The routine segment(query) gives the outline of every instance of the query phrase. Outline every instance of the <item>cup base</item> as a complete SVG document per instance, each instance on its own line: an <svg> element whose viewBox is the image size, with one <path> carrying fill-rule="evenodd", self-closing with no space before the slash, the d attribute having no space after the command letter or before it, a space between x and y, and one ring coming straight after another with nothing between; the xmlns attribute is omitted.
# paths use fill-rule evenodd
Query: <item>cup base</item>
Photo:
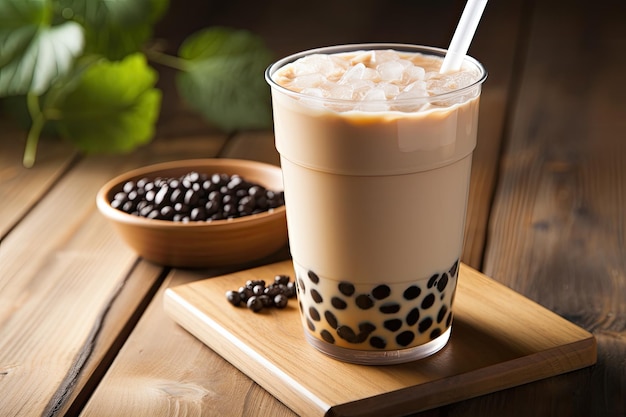
<svg viewBox="0 0 626 417"><path fill-rule="evenodd" d="M305 330L305 334L308 342L319 351L335 359L345 362L363 365L391 365L409 362L425 358L434 354L443 348L447 343L450 337L451 331L451 325L445 332L435 339L425 344L410 348L388 351L357 350L339 347L325 342L315 337Z"/></svg>

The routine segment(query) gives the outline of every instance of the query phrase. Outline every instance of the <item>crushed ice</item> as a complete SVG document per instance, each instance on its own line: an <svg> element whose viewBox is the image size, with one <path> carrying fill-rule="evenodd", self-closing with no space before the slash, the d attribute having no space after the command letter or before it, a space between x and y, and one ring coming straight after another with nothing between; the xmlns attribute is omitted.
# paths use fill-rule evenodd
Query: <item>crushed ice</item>
<svg viewBox="0 0 626 417"><path fill-rule="evenodd" d="M286 88L309 96L341 100L360 101L355 106L356 110L371 111L383 111L391 109L403 111L414 111L427 102L426 98L459 89L472 84L478 77L477 71L465 71L449 74L439 74L438 70L442 62L440 58L418 54L401 53L391 50L374 50L329 55L315 54L304 57L281 68L274 76L275 81ZM423 103L415 103L416 99L424 99Z"/></svg>

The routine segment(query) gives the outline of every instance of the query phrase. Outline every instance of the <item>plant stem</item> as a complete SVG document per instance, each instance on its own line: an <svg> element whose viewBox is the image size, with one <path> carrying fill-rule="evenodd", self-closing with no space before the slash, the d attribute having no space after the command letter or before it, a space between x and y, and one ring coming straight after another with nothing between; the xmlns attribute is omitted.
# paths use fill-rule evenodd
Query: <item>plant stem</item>
<svg viewBox="0 0 626 417"><path fill-rule="evenodd" d="M154 62L177 70L182 71L188 71L188 64L186 60L176 56L166 54L156 50L150 49L146 49L145 53L148 59Z"/></svg>
<svg viewBox="0 0 626 417"><path fill-rule="evenodd" d="M36 156L38 143L41 132L45 123L45 118L39 107L39 103L38 96L30 91L27 95L27 105L32 120L32 124L28 133L23 160L23 164L26 168L30 168L34 165Z"/></svg>

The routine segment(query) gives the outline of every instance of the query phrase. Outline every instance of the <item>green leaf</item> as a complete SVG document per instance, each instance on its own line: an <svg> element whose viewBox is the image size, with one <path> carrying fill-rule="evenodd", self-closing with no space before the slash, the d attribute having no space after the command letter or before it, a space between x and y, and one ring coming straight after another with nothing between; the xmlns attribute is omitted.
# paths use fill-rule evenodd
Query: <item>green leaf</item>
<svg viewBox="0 0 626 417"><path fill-rule="evenodd" d="M100 61L85 71L75 90L65 96L58 108L59 118L57 125L59 132L82 150L89 153L104 152L109 153L130 151L152 139L160 109L161 93L155 86L158 73L148 66L144 54L137 53L129 56L120 62Z"/></svg>
<svg viewBox="0 0 626 417"><path fill-rule="evenodd" d="M103 55L111 60L119 60L129 54L140 51L143 45L152 36L153 26L163 15L169 5L168 0L59 0L63 16L83 23L86 31L86 52Z"/></svg>
<svg viewBox="0 0 626 417"><path fill-rule="evenodd" d="M54 26L50 26L51 5L49 1L39 0L1 0L0 5L0 58L0 97L31 93L40 94L47 90L53 81L70 71L75 57L82 53L84 42L83 28L75 22L67 22Z"/></svg>
<svg viewBox="0 0 626 417"><path fill-rule="evenodd" d="M179 49L179 57L187 62L177 77L177 85L180 93L196 111L200 112L207 120L222 130L229 131L252 128L266 128L271 126L271 105L269 88L264 79L264 71L271 61L271 54L260 38L246 31L234 30L222 28L211 28L200 31L186 39Z"/></svg>

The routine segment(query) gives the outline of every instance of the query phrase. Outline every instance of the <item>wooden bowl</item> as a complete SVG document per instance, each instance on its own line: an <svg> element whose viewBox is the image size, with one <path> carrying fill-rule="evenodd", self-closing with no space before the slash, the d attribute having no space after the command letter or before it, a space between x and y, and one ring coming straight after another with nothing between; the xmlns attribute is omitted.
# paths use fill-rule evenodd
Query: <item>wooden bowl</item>
<svg viewBox="0 0 626 417"><path fill-rule="evenodd" d="M285 205L263 212L231 219L182 223L169 220L156 220L126 213L111 206L111 202L116 193L122 190L124 183L146 177L151 178L160 177L164 178L179 177L192 171L210 175L214 173L237 174L249 181L254 182L274 191L283 191L282 170L276 166L248 160L224 159L196 159L163 163L136 169L119 176L106 183L99 191L96 198L97 206L103 215L108 218L126 243L142 257L157 264L176 267L194 268L224 266L248 262L265 257L281 249L287 242L287 230Z"/></svg>

